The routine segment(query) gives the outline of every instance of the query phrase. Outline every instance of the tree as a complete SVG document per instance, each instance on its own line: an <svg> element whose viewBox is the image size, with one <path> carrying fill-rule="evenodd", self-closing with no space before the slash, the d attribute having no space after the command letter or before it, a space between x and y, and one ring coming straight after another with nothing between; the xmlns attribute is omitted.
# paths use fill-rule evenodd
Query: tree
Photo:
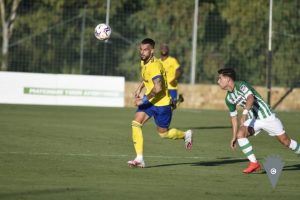
<svg viewBox="0 0 300 200"><path fill-rule="evenodd" d="M194 6L194 2L192 1L179 0L175 1L171 0L160 1L156 0L150 0L148 1L140 1L140 5L141 9L131 14L127 19L126 23L130 30L134 30L134 41L131 46L122 55L123 64L119 68L122 73L131 78L135 77L139 77L139 59L137 47L140 41L146 37L151 37L156 41L157 45L156 49L157 49L156 55L160 54L158 51L160 43L167 43L169 44L172 56L176 57L184 68L184 79L188 72L190 64L190 58L192 35L189 30L192 30L193 21L192 21Z"/></svg>
<svg viewBox="0 0 300 200"><path fill-rule="evenodd" d="M247 1L234 0L230 1L224 1L220 6L220 11L221 15L226 21L229 27L228 32L223 40L222 49L224 53L225 66L234 67L237 71L239 75L238 79L243 79L255 84L264 84L265 80L266 62L268 23L268 1L261 0L253 1Z"/></svg>
<svg viewBox="0 0 300 200"><path fill-rule="evenodd" d="M17 9L21 0L14 0L12 1L8 0L5 2L4 0L0 0L1 19L2 27L2 61L1 70L6 72L8 63L7 64L8 58L9 42L12 36L14 27L14 22L16 18L17 14Z"/></svg>

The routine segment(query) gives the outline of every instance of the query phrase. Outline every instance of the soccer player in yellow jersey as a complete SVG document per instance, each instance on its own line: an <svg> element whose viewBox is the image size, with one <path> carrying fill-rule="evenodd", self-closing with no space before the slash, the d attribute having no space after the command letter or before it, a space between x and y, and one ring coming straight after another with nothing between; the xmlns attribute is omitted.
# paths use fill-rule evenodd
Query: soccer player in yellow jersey
<svg viewBox="0 0 300 200"><path fill-rule="evenodd" d="M161 56L160 61L161 61L166 72L167 79L168 85L169 95L171 96L172 104L173 109L176 109L178 102L178 104L184 101L183 96L180 94L179 96L177 94L177 90L178 80L182 74L182 70L179 63L178 63L177 59L169 55L169 48L167 44L162 44L160 48L160 52ZM178 96L178 99L177 100L177 96Z"/></svg>
<svg viewBox="0 0 300 200"><path fill-rule="evenodd" d="M185 132L174 128L168 129L172 118L172 110L170 105L170 101L164 69L161 62L156 58L154 56L155 41L149 38L145 38L140 45L141 70L142 81L134 93L134 105L138 107L133 121L132 122L132 138L136 154L135 159L128 161L128 167L145 167L145 164L143 156L143 140L142 127L152 116L157 127L157 131L161 138L174 139L184 139L186 148L191 150L192 144L192 131L188 130ZM145 92L143 96L141 95L143 88L145 88Z"/></svg>

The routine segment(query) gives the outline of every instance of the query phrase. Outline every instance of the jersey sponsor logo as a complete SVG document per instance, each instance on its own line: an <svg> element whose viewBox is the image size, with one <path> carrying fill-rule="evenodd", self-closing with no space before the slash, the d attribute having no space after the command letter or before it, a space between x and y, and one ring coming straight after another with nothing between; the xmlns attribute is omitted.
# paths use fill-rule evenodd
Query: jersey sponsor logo
<svg viewBox="0 0 300 200"><path fill-rule="evenodd" d="M235 99L234 103L237 104L241 104L242 100L243 102L243 98L244 97L240 96L236 99Z"/></svg>
<svg viewBox="0 0 300 200"><path fill-rule="evenodd" d="M244 99L242 96L238 96L237 98L233 98L232 96L228 96L228 99L230 103L237 105L241 105Z"/></svg>

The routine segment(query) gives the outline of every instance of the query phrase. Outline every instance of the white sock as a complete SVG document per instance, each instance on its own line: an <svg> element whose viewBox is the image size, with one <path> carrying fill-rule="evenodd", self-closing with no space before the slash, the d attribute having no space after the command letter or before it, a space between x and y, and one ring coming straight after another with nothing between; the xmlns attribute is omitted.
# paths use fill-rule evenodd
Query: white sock
<svg viewBox="0 0 300 200"><path fill-rule="evenodd" d="M247 157L250 161L251 162L257 163L257 160L255 154L254 155L252 146L247 138L241 138L237 140L240 147L242 151Z"/></svg>
<svg viewBox="0 0 300 200"><path fill-rule="evenodd" d="M294 151L295 150L297 146L297 142L294 140L292 138L289 146L290 149Z"/></svg>
<svg viewBox="0 0 300 200"><path fill-rule="evenodd" d="M292 151L293 150L296 154L300 154L300 144L298 143L296 143L298 142L292 139L291 140L289 147Z"/></svg>
<svg viewBox="0 0 300 200"><path fill-rule="evenodd" d="M143 161L143 155L137 155L135 159L135 160L139 161Z"/></svg>

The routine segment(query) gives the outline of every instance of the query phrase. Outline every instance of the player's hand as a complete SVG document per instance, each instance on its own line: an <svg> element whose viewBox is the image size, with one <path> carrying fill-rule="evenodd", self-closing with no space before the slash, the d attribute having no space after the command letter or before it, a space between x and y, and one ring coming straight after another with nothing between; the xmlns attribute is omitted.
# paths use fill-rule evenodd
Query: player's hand
<svg viewBox="0 0 300 200"><path fill-rule="evenodd" d="M134 100L134 106L137 106L135 107L142 105L143 103L142 98L138 97L137 96Z"/></svg>
<svg viewBox="0 0 300 200"><path fill-rule="evenodd" d="M138 98L140 94L140 90L136 90L133 94L134 98Z"/></svg>
<svg viewBox="0 0 300 200"><path fill-rule="evenodd" d="M173 79L170 83L169 81L169 84L174 87L176 86L176 82L177 82L175 78L174 81Z"/></svg>
<svg viewBox="0 0 300 200"><path fill-rule="evenodd" d="M234 150L236 148L236 144L237 140L236 138L232 138L231 142L230 143L230 147Z"/></svg>

